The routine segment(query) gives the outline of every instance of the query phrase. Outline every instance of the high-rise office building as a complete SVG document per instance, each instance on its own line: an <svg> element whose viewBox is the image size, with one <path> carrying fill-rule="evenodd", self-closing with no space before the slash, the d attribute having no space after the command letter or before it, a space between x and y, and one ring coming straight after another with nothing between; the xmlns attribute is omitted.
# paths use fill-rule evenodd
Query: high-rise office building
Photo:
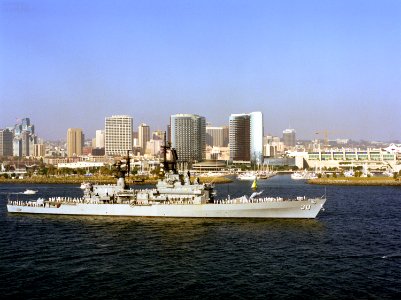
<svg viewBox="0 0 401 300"><path fill-rule="evenodd" d="M36 157L44 157L45 155L45 145L43 144L35 144L34 147L34 152L33 156Z"/></svg>
<svg viewBox="0 0 401 300"><path fill-rule="evenodd" d="M171 125L167 125L166 137L167 143L171 143Z"/></svg>
<svg viewBox="0 0 401 300"><path fill-rule="evenodd" d="M84 136L82 132L82 129L78 128L69 128L67 131L67 156L70 157L82 155L82 150L84 143Z"/></svg>
<svg viewBox="0 0 401 300"><path fill-rule="evenodd" d="M22 140L19 134L17 138L17 136L14 136L13 143L13 156L22 157Z"/></svg>
<svg viewBox="0 0 401 300"><path fill-rule="evenodd" d="M20 135L22 146L22 155L23 157L28 156L31 154L30 149L31 149L30 144L30 132L24 130Z"/></svg>
<svg viewBox="0 0 401 300"><path fill-rule="evenodd" d="M96 130L95 145L96 148L104 148L105 146L105 134L104 130Z"/></svg>
<svg viewBox="0 0 401 300"><path fill-rule="evenodd" d="M257 164L262 164L263 162L263 139L264 133L263 116L262 112L252 112L251 114L250 112L251 120L250 118L251 124L251 161L255 162Z"/></svg>
<svg viewBox="0 0 401 300"><path fill-rule="evenodd" d="M206 126L206 143L208 146L217 147L223 147L224 145L224 131L223 127L218 127Z"/></svg>
<svg viewBox="0 0 401 300"><path fill-rule="evenodd" d="M235 160L251 161L258 164L261 164L263 159L263 116L261 112L253 112L246 114L232 114L229 119L229 135L230 155L230 159Z"/></svg>
<svg viewBox="0 0 401 300"><path fill-rule="evenodd" d="M14 126L13 150L13 155L19 157L24 156L28 156L33 155L34 144L37 143L37 137L35 134L35 127L31 123L29 118L24 118L19 121L21 122Z"/></svg>
<svg viewBox="0 0 401 300"><path fill-rule="evenodd" d="M28 140L29 138L29 147L28 145L29 151L29 156L34 155L34 149L36 144L38 144L38 137L36 135L32 134L30 134Z"/></svg>
<svg viewBox="0 0 401 300"><path fill-rule="evenodd" d="M206 121L204 117L192 114L177 114L171 116L171 141L172 147L176 149L179 162L186 162L190 164L196 161L202 161L206 155Z"/></svg>
<svg viewBox="0 0 401 300"><path fill-rule="evenodd" d="M144 123L142 123L138 128L138 134L139 146L142 150L142 153L145 154L147 145L147 143L150 139L150 127Z"/></svg>
<svg viewBox="0 0 401 300"><path fill-rule="evenodd" d="M294 129L285 129L283 132L283 140L284 146L289 147L294 147L296 144L296 133Z"/></svg>
<svg viewBox="0 0 401 300"><path fill-rule="evenodd" d="M221 127L223 128L223 147L228 147L229 141L229 126L225 126Z"/></svg>
<svg viewBox="0 0 401 300"><path fill-rule="evenodd" d="M133 148L139 148L139 144L138 133L139 132L135 131L133 133Z"/></svg>
<svg viewBox="0 0 401 300"><path fill-rule="evenodd" d="M7 129L2 129L4 130L0 130L0 156L12 156L13 154L13 134L11 130Z"/></svg>
<svg viewBox="0 0 401 300"><path fill-rule="evenodd" d="M127 150L132 150L132 146L133 140L132 136L133 134L133 121L132 117L125 115L117 115L105 118L105 151L106 155L119 155L123 156L127 155Z"/></svg>
<svg viewBox="0 0 401 300"><path fill-rule="evenodd" d="M250 116L246 114L231 114L229 121L229 139L230 155L230 159L236 161L250 161Z"/></svg>
<svg viewBox="0 0 401 300"><path fill-rule="evenodd" d="M149 155L155 156L159 155L161 151L161 147L164 143L165 142L161 139L151 139L151 140L147 142L146 154L151 154Z"/></svg>

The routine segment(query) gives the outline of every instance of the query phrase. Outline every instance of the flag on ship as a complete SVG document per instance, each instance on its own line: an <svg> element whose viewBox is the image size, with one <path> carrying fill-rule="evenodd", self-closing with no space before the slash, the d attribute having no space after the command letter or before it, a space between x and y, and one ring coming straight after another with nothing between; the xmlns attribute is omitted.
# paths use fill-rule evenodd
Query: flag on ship
<svg viewBox="0 0 401 300"><path fill-rule="evenodd" d="M253 188L251 189L257 189L257 185L256 176L253 182L251 187Z"/></svg>

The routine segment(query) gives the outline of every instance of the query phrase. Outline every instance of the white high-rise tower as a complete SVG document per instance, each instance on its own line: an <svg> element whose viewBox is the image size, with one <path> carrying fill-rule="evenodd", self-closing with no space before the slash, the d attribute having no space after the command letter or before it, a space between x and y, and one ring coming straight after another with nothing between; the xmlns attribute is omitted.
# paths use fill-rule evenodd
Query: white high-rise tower
<svg viewBox="0 0 401 300"><path fill-rule="evenodd" d="M133 118L127 115L116 115L114 116L105 118L105 153L112 156L117 155L125 156L127 154L127 150L132 150Z"/></svg>

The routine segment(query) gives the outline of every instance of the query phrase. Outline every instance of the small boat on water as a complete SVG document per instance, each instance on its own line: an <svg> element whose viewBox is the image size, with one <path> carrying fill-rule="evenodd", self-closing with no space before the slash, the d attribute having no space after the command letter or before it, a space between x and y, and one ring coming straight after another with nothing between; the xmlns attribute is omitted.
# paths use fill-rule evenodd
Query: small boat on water
<svg viewBox="0 0 401 300"><path fill-rule="evenodd" d="M304 174L300 172L295 172L291 174L291 179L296 180L301 180L305 179L304 176Z"/></svg>
<svg viewBox="0 0 401 300"><path fill-rule="evenodd" d="M32 190L28 189L24 191L23 194L30 195L36 194L37 192L37 190Z"/></svg>
<svg viewBox="0 0 401 300"><path fill-rule="evenodd" d="M247 180L251 181L252 179L252 181L256 179L257 178L257 174L252 172L245 172L247 173L242 173L237 176L237 179L242 180Z"/></svg>
<svg viewBox="0 0 401 300"><path fill-rule="evenodd" d="M80 188L84 190L89 187L90 187L91 184L87 182L83 182L82 184L81 182Z"/></svg>
<svg viewBox="0 0 401 300"><path fill-rule="evenodd" d="M315 179L319 177L315 174L317 173L305 171L301 172L298 171L291 174L291 179L296 180L304 180Z"/></svg>

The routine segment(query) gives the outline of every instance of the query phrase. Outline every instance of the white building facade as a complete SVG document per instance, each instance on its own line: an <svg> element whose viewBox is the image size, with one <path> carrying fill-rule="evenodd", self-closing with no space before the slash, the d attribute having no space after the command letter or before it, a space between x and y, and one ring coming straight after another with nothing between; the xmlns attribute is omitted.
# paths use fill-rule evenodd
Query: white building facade
<svg viewBox="0 0 401 300"><path fill-rule="evenodd" d="M124 156L127 154L127 150L132 150L132 146L133 122L133 118L127 115L113 115L115 116L105 118L105 154L111 156Z"/></svg>
<svg viewBox="0 0 401 300"><path fill-rule="evenodd" d="M150 127L144 123L142 123L138 128L138 138L139 146L142 150L142 153L145 154L146 152L147 144L150 140Z"/></svg>
<svg viewBox="0 0 401 300"><path fill-rule="evenodd" d="M98 148L104 148L105 146L105 134L104 130L96 130L95 147Z"/></svg>

